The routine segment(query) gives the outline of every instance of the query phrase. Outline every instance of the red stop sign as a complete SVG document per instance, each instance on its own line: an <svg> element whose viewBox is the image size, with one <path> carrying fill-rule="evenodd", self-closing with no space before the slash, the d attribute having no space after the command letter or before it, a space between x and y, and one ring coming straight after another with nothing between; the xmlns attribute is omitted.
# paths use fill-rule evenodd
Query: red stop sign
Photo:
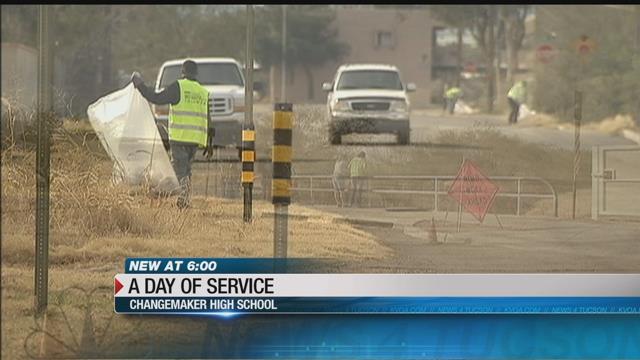
<svg viewBox="0 0 640 360"><path fill-rule="evenodd" d="M547 44L544 44L539 46L536 50L536 57L540 62L545 63L549 63L553 58L555 54L555 50L551 45Z"/></svg>

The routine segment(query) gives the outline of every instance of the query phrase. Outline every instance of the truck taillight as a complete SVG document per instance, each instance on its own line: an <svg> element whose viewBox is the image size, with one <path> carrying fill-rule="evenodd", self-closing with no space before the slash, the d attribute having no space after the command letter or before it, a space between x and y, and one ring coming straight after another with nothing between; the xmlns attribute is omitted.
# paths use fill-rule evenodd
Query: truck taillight
<svg viewBox="0 0 640 360"><path fill-rule="evenodd" d="M154 112L156 116L161 116L168 115L169 113L169 106L167 105L154 105Z"/></svg>

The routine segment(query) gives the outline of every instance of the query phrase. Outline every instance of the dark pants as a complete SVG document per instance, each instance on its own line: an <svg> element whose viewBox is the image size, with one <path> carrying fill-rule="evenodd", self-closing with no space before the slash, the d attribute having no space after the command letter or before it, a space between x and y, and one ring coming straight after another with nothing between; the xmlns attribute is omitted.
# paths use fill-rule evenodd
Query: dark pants
<svg viewBox="0 0 640 360"><path fill-rule="evenodd" d="M173 168L176 174L177 179L180 185L180 190L178 196L177 204L180 209L189 206L190 201L191 183L191 165L197 150L197 145L194 145L172 142L170 146L171 154L171 160Z"/></svg>
<svg viewBox="0 0 640 360"><path fill-rule="evenodd" d="M361 204L362 193L362 190L364 186L365 180L363 177L351 177L351 194L350 199L349 206L354 206L354 205L356 201L359 208Z"/></svg>
<svg viewBox="0 0 640 360"><path fill-rule="evenodd" d="M511 110L508 118L508 122L509 124L513 124L517 123L519 112L520 106L521 104L511 98L508 98L509 103Z"/></svg>
<svg viewBox="0 0 640 360"><path fill-rule="evenodd" d="M455 105L456 105L458 99L456 98L449 98L451 99L447 99L447 105L449 114L454 114Z"/></svg>

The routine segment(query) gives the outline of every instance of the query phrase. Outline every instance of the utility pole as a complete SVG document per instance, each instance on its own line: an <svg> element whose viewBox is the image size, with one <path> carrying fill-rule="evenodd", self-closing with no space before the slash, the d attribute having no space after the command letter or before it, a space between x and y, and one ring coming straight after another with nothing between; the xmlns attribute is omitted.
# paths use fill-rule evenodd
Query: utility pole
<svg viewBox="0 0 640 360"><path fill-rule="evenodd" d="M501 39L505 36L501 34L502 10L501 5L497 5L497 13L496 17L497 27L495 41L495 70L496 74L495 79L495 87L496 91L495 100L495 106L498 111L500 111L502 107L501 104L502 100L501 77Z"/></svg>
<svg viewBox="0 0 640 360"><path fill-rule="evenodd" d="M286 101L286 49L287 45L286 42L287 38L286 33L287 35L287 6L285 3L282 7L282 38L281 61L281 87L280 102L285 103Z"/></svg>
<svg viewBox="0 0 640 360"><path fill-rule="evenodd" d="M635 24L636 28L635 43L635 47L634 62L636 81L640 82L640 4L635 4ZM636 125L640 126L640 102L636 101L635 118Z"/></svg>
<svg viewBox="0 0 640 360"><path fill-rule="evenodd" d="M252 195L254 176L255 148L255 129L253 121L253 74L254 56L253 52L254 48L254 16L253 5L246 5L247 18L246 35L245 72L246 73L245 96L245 104L244 121L242 135L242 167L241 180L244 192L244 201L243 222L251 222L252 216Z"/></svg>
<svg viewBox="0 0 640 360"><path fill-rule="evenodd" d="M38 39L38 83L37 106L38 114L37 137L36 172L36 223L35 246L35 314L40 315L46 312L48 301L49 227L50 151L50 133L49 124L53 116L53 98L52 94L53 72L53 59L51 45L51 13L52 7L47 5L39 5Z"/></svg>

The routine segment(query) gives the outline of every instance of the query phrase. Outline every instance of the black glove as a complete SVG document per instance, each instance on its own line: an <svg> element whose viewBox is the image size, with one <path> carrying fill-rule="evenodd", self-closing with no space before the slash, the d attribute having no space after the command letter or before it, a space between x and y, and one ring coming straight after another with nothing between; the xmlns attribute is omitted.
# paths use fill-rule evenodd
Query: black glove
<svg viewBox="0 0 640 360"><path fill-rule="evenodd" d="M139 88L140 85L145 83L144 82L142 78L142 77L139 72L137 72L137 71L133 73L131 77L131 81L133 82L135 88Z"/></svg>
<svg viewBox="0 0 640 360"><path fill-rule="evenodd" d="M208 130L207 141L207 145L204 150L202 155L208 158L209 158L213 155L214 141L215 130L213 128L209 128Z"/></svg>
<svg viewBox="0 0 640 360"><path fill-rule="evenodd" d="M213 147L208 145L204 148L203 155L208 159L210 159L213 153Z"/></svg>

